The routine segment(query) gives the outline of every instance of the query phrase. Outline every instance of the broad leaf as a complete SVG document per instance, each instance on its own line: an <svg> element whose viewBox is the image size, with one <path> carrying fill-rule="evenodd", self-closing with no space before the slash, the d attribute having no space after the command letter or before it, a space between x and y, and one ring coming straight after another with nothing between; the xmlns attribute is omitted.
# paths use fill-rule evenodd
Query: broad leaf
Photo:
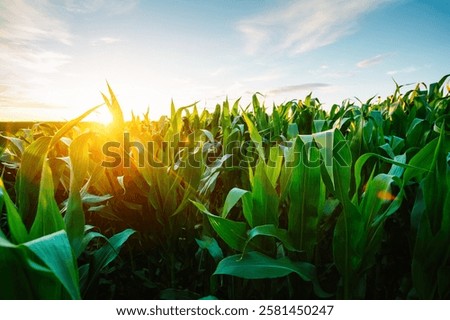
<svg viewBox="0 0 450 320"><path fill-rule="evenodd" d="M229 220L215 215L211 213L207 210L205 206L200 203L190 200L202 213L206 215L212 227L223 241L231 248L238 251L242 251L245 245L245 242L247 238L246 234L247 228L246 223Z"/></svg>
<svg viewBox="0 0 450 320"><path fill-rule="evenodd" d="M230 256L222 260L217 267L213 275L229 275L247 279L263 279L278 278L286 276L292 273L296 273L298 275L304 280L313 283L315 294L320 297L329 297L330 295L324 292L320 287L317 281L315 267L309 263L303 262L292 262L289 258L285 257L278 259L274 259L260 253L252 251L242 255L241 254Z"/></svg>

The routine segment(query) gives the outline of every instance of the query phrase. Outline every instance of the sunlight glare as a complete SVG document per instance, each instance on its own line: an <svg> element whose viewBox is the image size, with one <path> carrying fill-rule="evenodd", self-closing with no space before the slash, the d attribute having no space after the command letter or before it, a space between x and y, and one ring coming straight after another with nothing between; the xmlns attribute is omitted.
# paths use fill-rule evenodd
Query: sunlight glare
<svg viewBox="0 0 450 320"><path fill-rule="evenodd" d="M111 124L113 120L111 113L110 113L106 107L102 107L92 113L91 115L86 118L86 121L92 121L107 126Z"/></svg>

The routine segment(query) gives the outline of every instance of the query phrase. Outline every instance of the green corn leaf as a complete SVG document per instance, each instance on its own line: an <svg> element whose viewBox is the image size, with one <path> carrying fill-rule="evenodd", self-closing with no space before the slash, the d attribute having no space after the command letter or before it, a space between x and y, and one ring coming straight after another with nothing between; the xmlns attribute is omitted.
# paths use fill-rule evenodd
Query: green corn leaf
<svg viewBox="0 0 450 320"><path fill-rule="evenodd" d="M49 151L68 132L83 119L104 104L101 104L87 111L80 116L64 124L62 128L58 130L52 138L48 137L41 137L28 146L24 152L21 165L16 182L16 192L18 196L18 206L19 212L26 225L29 227L32 223L36 209L36 204L38 203L39 189L39 182L37 181L42 171L42 167Z"/></svg>
<svg viewBox="0 0 450 320"><path fill-rule="evenodd" d="M293 163L293 156L294 158L293 149L295 149L291 147L289 148L285 148L285 150L283 150L284 154L285 161L283 165L282 166L279 179L279 192L280 196L279 197L280 203L283 203L289 194L294 165L290 164Z"/></svg>
<svg viewBox="0 0 450 320"><path fill-rule="evenodd" d="M238 251L242 251L245 245L245 242L247 238L247 227L246 223L229 220L215 215L209 212L204 205L198 202L190 200L202 213L206 215L212 227L219 236L227 245L233 249Z"/></svg>
<svg viewBox="0 0 450 320"><path fill-rule="evenodd" d="M297 162L292 174L289 197L290 203L288 215L288 230L291 237L294 241L294 244L297 249L306 251L308 258L311 259L317 239L317 224L320 211L321 212L325 198L325 188L321 179L320 160L320 153L318 149L314 147L307 148L298 137L294 146L296 154L300 157Z"/></svg>
<svg viewBox="0 0 450 320"><path fill-rule="evenodd" d="M266 167L266 173L268 178L271 183L273 188L276 188L281 171L283 159L283 153L282 149L278 146L274 146L270 148L269 158Z"/></svg>
<svg viewBox="0 0 450 320"><path fill-rule="evenodd" d="M39 194L39 177L41 174L44 161L46 159L51 139L50 137L41 137L27 147L23 156L21 165L16 182L16 190L19 213L27 225L30 224L34 216Z"/></svg>
<svg viewBox="0 0 450 320"><path fill-rule="evenodd" d="M84 251L92 240L97 238L102 239L106 241L108 240L106 236L102 235L101 233L95 232L88 230L87 231L85 227L85 234L82 241L80 251L83 252L85 252Z"/></svg>
<svg viewBox="0 0 450 320"><path fill-rule="evenodd" d="M274 105L272 113L272 123L273 127L274 137L278 137L281 136L283 127L282 128L282 123L280 115L278 111Z"/></svg>
<svg viewBox="0 0 450 320"><path fill-rule="evenodd" d="M82 252L82 242L84 234L84 227L85 221L83 207L81 197L79 192L75 191L70 193L68 201L67 210L64 219L69 240L74 251L77 258Z"/></svg>
<svg viewBox="0 0 450 320"><path fill-rule="evenodd" d="M334 148L337 152L333 153L333 171L336 196L342 204L343 210L337 221L333 238L333 254L335 263L343 279L343 297L350 298L355 279L354 276L360 265L363 257L364 239L363 221L361 215L355 205L350 201L349 196L351 175L351 152L349 147L340 131L336 130L334 138Z"/></svg>
<svg viewBox="0 0 450 320"><path fill-rule="evenodd" d="M64 229L63 230L47 235L26 243L23 245L35 254L52 272L61 283L67 291L72 299L80 299L78 276L75 259L72 253L71 247Z"/></svg>
<svg viewBox="0 0 450 320"><path fill-rule="evenodd" d="M199 246L199 248L207 250L213 259L217 262L219 262L222 258L223 260L223 253L216 240L213 238L206 236L202 236L202 239L195 239L195 240Z"/></svg>
<svg viewBox="0 0 450 320"><path fill-rule="evenodd" d="M426 132L429 125L426 120L425 120L418 118L414 118L406 134L406 143L407 147L420 145L420 141L425 138L424 137Z"/></svg>
<svg viewBox="0 0 450 320"><path fill-rule="evenodd" d="M244 195L249 194L249 191L238 188L232 188L226 197L222 211L222 215L220 215L224 218L226 218L229 212Z"/></svg>
<svg viewBox="0 0 450 320"><path fill-rule="evenodd" d="M65 229L65 225L54 197L54 192L52 174L51 170L46 161L44 162L40 184L39 193L37 213L33 224L30 231L30 239L36 239L43 236Z"/></svg>
<svg viewBox="0 0 450 320"><path fill-rule="evenodd" d="M358 190L361 184L361 174L363 167L370 158L377 158L387 163L391 163L393 165L389 171L389 175L400 177L404 173L404 180L405 184L411 178L411 174L417 175L426 172L427 169L420 167L416 161L411 160L409 164L406 161L406 155L401 155L394 157L394 159L387 158L374 153L367 153L360 156L354 165L354 170L356 189ZM352 202L356 202L356 198L357 194L355 192L355 197ZM403 172L408 172L408 175Z"/></svg>
<svg viewBox="0 0 450 320"><path fill-rule="evenodd" d="M24 143L24 141L19 138L7 136L0 134L0 149L2 152L0 152L0 157L1 155L5 148L6 142L9 141L11 145L13 150L16 155L21 156L23 153L25 148Z"/></svg>
<svg viewBox="0 0 450 320"><path fill-rule="evenodd" d="M84 270L80 272L80 281L82 292L87 292L95 282L100 274L110 263L116 259L119 254L120 250L129 237L135 233L135 231L130 229L125 230L116 234L107 240L105 245L99 249L94 252L92 260L88 267L81 269Z"/></svg>
<svg viewBox="0 0 450 320"><path fill-rule="evenodd" d="M108 239L107 243L101 248L94 253L94 269L101 271L117 257L122 247L129 237L135 233L135 230L128 229L116 234Z"/></svg>
<svg viewBox="0 0 450 320"><path fill-rule="evenodd" d="M344 204L345 202L349 201L349 196L351 176L351 172L352 158L350 148L347 142L342 134L339 130L335 130L334 134L333 151L333 172L335 189L337 198Z"/></svg>
<svg viewBox="0 0 450 320"><path fill-rule="evenodd" d="M213 135L210 131L203 129L199 130L206 136L209 141L210 142L214 144L215 142L214 136Z"/></svg>
<svg viewBox="0 0 450 320"><path fill-rule="evenodd" d="M29 268L23 255L12 243L7 240L5 235L0 231L0 280L1 284L0 299L4 300L9 299L37 299L38 297L32 283L29 279Z"/></svg>
<svg viewBox="0 0 450 320"><path fill-rule="evenodd" d="M154 180L158 183L153 187L157 187L156 189L159 194L159 199L158 197L160 208L159 213L163 214L166 212L174 213L176 209L176 198L170 192L171 187L174 187L178 185L177 180L177 176L169 174L170 171L166 168L162 168L157 171L153 168L153 174L157 178Z"/></svg>
<svg viewBox="0 0 450 320"><path fill-rule="evenodd" d="M313 139L314 139L315 145L319 150L321 155L322 167L326 172L326 174L323 174L323 180L325 183L329 182L329 189L334 190L333 162L333 149L334 131L335 130L331 129L326 131L316 133L312 135ZM309 142L312 143L312 141Z"/></svg>
<svg viewBox="0 0 450 320"><path fill-rule="evenodd" d="M172 133L176 134L180 133L183 125L183 121L182 116L183 111L195 106L198 104L198 101L192 104L185 106L177 108L176 109L172 100L171 105L171 125Z"/></svg>
<svg viewBox="0 0 450 320"><path fill-rule="evenodd" d="M242 115L247 125L250 135L251 140L252 140L256 147L259 156L263 161L265 158L264 151L262 143L263 143L262 138L256 127L253 122L245 112Z"/></svg>
<svg viewBox="0 0 450 320"><path fill-rule="evenodd" d="M66 190L67 187L66 182L66 178L65 174L67 169L69 165L66 161L60 158L50 158L49 160L48 158L48 163L52 171L53 180L53 184L56 190L60 187L64 188Z"/></svg>
<svg viewBox="0 0 450 320"><path fill-rule="evenodd" d="M438 144L438 140L437 138L432 141L426 144L417 154L413 156L409 162L410 167L407 168L404 173L404 182L407 183L412 179L420 176L427 173L427 171L430 171L432 163L430 160L433 156Z"/></svg>
<svg viewBox="0 0 450 320"><path fill-rule="evenodd" d="M337 221L333 236L333 255L336 266L343 278L342 296L345 298L351 298L351 291L356 280L354 276L361 265L363 257L363 253L365 242L365 237L363 226L363 221L360 214L355 206L349 201L348 201Z"/></svg>
<svg viewBox="0 0 450 320"><path fill-rule="evenodd" d="M123 128L124 124L124 120L122 110L113 91L110 86L108 82L107 83L108 90L111 98L110 102L102 93L105 102L107 105L113 117L113 121L114 125L118 128Z"/></svg>
<svg viewBox="0 0 450 320"><path fill-rule="evenodd" d="M245 253L248 246L253 239L260 236L269 237L275 238L281 242L285 248L291 251L299 251L295 247L293 242L287 231L287 230L275 227L274 225L260 225L262 226L257 226L248 231L248 238L246 242L243 250L243 254Z"/></svg>
<svg viewBox="0 0 450 320"><path fill-rule="evenodd" d="M253 226L254 224L254 220L253 222L254 217L253 206L253 196L251 193L247 193L242 196L243 214L249 226Z"/></svg>
<svg viewBox="0 0 450 320"><path fill-rule="evenodd" d="M88 141L93 135L91 132L86 134L82 134L72 141L69 148L69 152L71 168L70 173L70 185L67 209L64 219L69 240L74 251L77 257L82 253L81 246L84 235L84 231L85 219L80 191L87 175L89 162L89 156Z"/></svg>
<svg viewBox="0 0 450 320"><path fill-rule="evenodd" d="M252 251L242 255L241 254L230 256L222 260L217 267L213 275L229 275L247 279L267 279L283 277L295 272L298 275L305 281L312 282L313 284L316 295L320 297L327 297L331 296L323 291L317 281L315 267L309 263L303 262L292 262L289 258L285 257L278 259L274 259L260 253Z"/></svg>
<svg viewBox="0 0 450 320"><path fill-rule="evenodd" d="M65 136L67 132L68 132L74 127L81 121L94 111L105 104L102 103L92 108L85 112L81 115L80 116L65 123L62 128L58 130L52 138L49 147L50 148L52 147Z"/></svg>
<svg viewBox="0 0 450 320"><path fill-rule="evenodd" d="M365 223L364 230L366 237L364 264L363 268L367 268L371 267L375 260L375 256L381 244L382 238L384 221L391 215L397 211L402 203L403 197L402 189L401 188L397 195L392 194L392 190L391 186L396 182L401 186L401 182L397 177L386 174L379 174L369 181L360 207L360 211L363 217L363 222Z"/></svg>
<svg viewBox="0 0 450 320"><path fill-rule="evenodd" d="M403 175L403 173L405 170L406 159L406 154L402 154L404 155L398 155L394 157L394 161L395 161L404 165L399 165L393 164L388 173L390 175L395 176L399 178Z"/></svg>
<svg viewBox="0 0 450 320"><path fill-rule="evenodd" d="M421 207L422 211L417 219L421 222L418 223L412 262L412 273L414 286L420 298L425 299L432 299L439 295L439 285L438 281L439 271L447 265L450 257L450 218L448 214L450 207L450 173L448 160L449 158L450 146L443 129L438 139L436 147L433 151L433 157L430 166L429 164L430 171L420 182L423 198L416 200L423 202Z"/></svg>
<svg viewBox="0 0 450 320"><path fill-rule="evenodd" d="M0 178L0 192L5 201L12 238L20 245L16 246L10 243L2 233L2 242L0 251L7 251L3 257L8 263L2 275L8 278L3 289L10 288L9 297L14 298L54 299L65 297L60 292L59 285L51 280L54 276L67 291L71 299L80 299L78 283L78 276L75 261L65 232L59 230L63 229L63 223L54 199L51 172L49 166L44 162L40 188L38 209L35 221L31 229L30 238L35 240L27 242L28 234L17 211L4 188L3 183ZM19 272L20 277L9 277L11 266L15 266L13 273ZM31 251L44 265L30 257L26 250ZM20 291L15 290L9 285L13 279L15 286L19 286ZM27 274L30 283L20 284ZM20 265L23 269L21 273L17 269ZM45 285L40 282L47 278ZM53 233L53 229L59 232Z"/></svg>
<svg viewBox="0 0 450 320"><path fill-rule="evenodd" d="M231 133L231 120L229 104L228 98L228 96L223 104L222 110L221 119L220 121L223 135L222 139L223 145L227 148L229 141L229 137Z"/></svg>
<svg viewBox="0 0 450 320"><path fill-rule="evenodd" d="M108 194L97 196L99 195L95 195L83 192L81 199L83 203L92 205L107 201L113 198L113 196Z"/></svg>
<svg viewBox="0 0 450 320"><path fill-rule="evenodd" d="M2 179L0 177L0 202L4 203L6 210L8 224L11 234L13 240L16 244L25 243L28 239L28 233L24 224L14 204L10 198L6 190ZM4 238L6 238L3 233L0 228L0 231ZM2 207L0 204L0 208Z"/></svg>
<svg viewBox="0 0 450 320"><path fill-rule="evenodd" d="M2 284L2 290L0 290L0 298L5 299L80 299L78 280L78 276L75 261L72 255L71 249L64 231L60 231L20 245L14 245L5 238L0 236L0 280Z"/></svg>
<svg viewBox="0 0 450 320"><path fill-rule="evenodd" d="M278 194L266 175L265 164L260 161L257 166L253 181L252 196L253 202L252 223L251 228L259 225L272 224L277 226L279 221L279 214L278 210L279 202Z"/></svg>
<svg viewBox="0 0 450 320"><path fill-rule="evenodd" d="M79 136L72 141L69 147L69 153L71 168L70 191L80 190L84 183L84 181L87 175L89 163L89 148L88 141L95 135L91 132L88 132Z"/></svg>
<svg viewBox="0 0 450 320"><path fill-rule="evenodd" d="M448 228L446 232L439 232L434 236L426 214L423 214L420 223L416 238L411 268L414 286L418 294L421 299L433 299L435 296L437 288L437 273L439 269L444 266L443 264L448 257L448 246L449 242L448 235Z"/></svg>
<svg viewBox="0 0 450 320"><path fill-rule="evenodd" d="M447 193L450 188L448 184L450 176L449 166L447 158L448 151L445 151L445 149L442 133L434 154L430 172L421 182L426 209L427 214L433 234L436 234L441 228L441 224L445 218L444 209Z"/></svg>
<svg viewBox="0 0 450 320"><path fill-rule="evenodd" d="M381 210L383 206L392 201L396 198L392 193L391 186L393 180L391 175L384 174L380 174L373 178L367 185L366 190L361 203L361 213L363 214L363 218L366 222L366 226L365 230L369 229L370 224L374 222Z"/></svg>
<svg viewBox="0 0 450 320"><path fill-rule="evenodd" d="M199 159L200 153L191 152L186 156L187 160L183 168L178 171L178 176L184 184L182 189L177 181L173 187L176 187L173 190L179 189L183 196L180 202L179 200L176 205L178 207L172 215L175 215L182 211L187 205L191 197L197 193L204 170L204 164L202 159Z"/></svg>
<svg viewBox="0 0 450 320"><path fill-rule="evenodd" d="M32 252L23 244L19 245L14 245L7 240L0 237L0 280L2 284L2 290L0 290L0 298L5 299L66 299L71 297L53 272Z"/></svg>

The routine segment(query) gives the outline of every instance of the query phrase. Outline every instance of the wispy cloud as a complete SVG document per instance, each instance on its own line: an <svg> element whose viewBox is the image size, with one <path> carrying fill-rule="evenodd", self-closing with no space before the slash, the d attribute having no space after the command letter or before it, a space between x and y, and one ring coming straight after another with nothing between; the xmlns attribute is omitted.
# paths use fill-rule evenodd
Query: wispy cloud
<svg viewBox="0 0 450 320"><path fill-rule="evenodd" d="M93 13L101 11L110 14L114 15L123 14L132 11L137 5L139 1L137 0L64 0L64 4L66 9L71 12L75 13L86 14Z"/></svg>
<svg viewBox="0 0 450 320"><path fill-rule="evenodd" d="M414 72L418 70L417 68L413 66L410 66L405 68L397 70L392 70L387 72L388 75L395 75L401 73L410 73Z"/></svg>
<svg viewBox="0 0 450 320"><path fill-rule="evenodd" d="M104 37L91 41L91 45L94 46L103 45L101 44L108 45L117 43L121 41L119 38L109 37Z"/></svg>
<svg viewBox="0 0 450 320"><path fill-rule="evenodd" d="M261 74L245 78L241 81L249 83L267 82L276 80L280 79L283 75L283 73L279 70L268 70L268 71Z"/></svg>
<svg viewBox="0 0 450 320"><path fill-rule="evenodd" d="M32 4L28 1L18 0L7 4L3 4L0 13L0 23L2 27L0 31L0 61L3 67L3 72L16 70L23 68L30 71L45 72L43 73L55 72L58 67L66 63L70 60L70 56L47 49L49 45L57 46L58 44L71 45L72 36L63 22L49 14L50 8L46 1L36 1Z"/></svg>
<svg viewBox="0 0 450 320"><path fill-rule="evenodd" d="M72 38L65 25L59 20L51 16L48 12L50 8L46 1L33 1L18 0L13 2L6 2L1 4L0 17L1 27L0 36L1 42L9 41L7 42L21 43L30 41L49 40L65 44L70 46Z"/></svg>
<svg viewBox="0 0 450 320"><path fill-rule="evenodd" d="M384 54L379 54L364 60L359 61L356 65L359 68L366 68L380 63L386 58L392 55L391 53L386 53Z"/></svg>
<svg viewBox="0 0 450 320"><path fill-rule="evenodd" d="M329 67L331 66L325 64L318 67L314 69L312 69L308 71L312 76L319 77L322 79L337 79L348 78L354 76L357 72L353 70L345 69L337 69L334 67Z"/></svg>
<svg viewBox="0 0 450 320"><path fill-rule="evenodd" d="M228 67L221 66L217 68L208 74L213 77L221 76L225 74L230 71L230 68Z"/></svg>
<svg viewBox="0 0 450 320"><path fill-rule="evenodd" d="M72 58L68 55L49 50L44 49L37 46L29 47L25 45L19 45L15 46L0 44L0 61L4 63L5 66L3 72L7 70L11 73L21 73L21 71L46 74L58 72L60 67L70 62Z"/></svg>
<svg viewBox="0 0 450 320"><path fill-rule="evenodd" d="M53 14L55 7L49 2L45 0L30 1L19 0L0 3L0 66L0 78L6 85L3 90L0 105L4 106L8 99L26 99L27 95L31 94L31 87L36 92L48 83L47 79L48 73L58 73L61 67L71 61L71 56L63 53L62 49L72 44L72 37L66 25Z"/></svg>
<svg viewBox="0 0 450 320"><path fill-rule="evenodd" d="M313 50L333 43L345 36L356 32L358 28L358 22L361 17L377 8L381 5L396 0L373 0L369 1L351 0L339 0L335 1L323 0L303 0L290 2L278 9L267 12L255 17L240 21L237 25L238 30L246 37L246 53L251 54L258 52L263 48L273 48L277 50L289 50L290 53L297 54Z"/></svg>
<svg viewBox="0 0 450 320"><path fill-rule="evenodd" d="M330 85L331 84L323 83L306 83L302 84L286 86L285 86L273 89L268 92L268 94L272 95L276 95L278 94L295 92L302 91L312 91L320 88L329 87Z"/></svg>

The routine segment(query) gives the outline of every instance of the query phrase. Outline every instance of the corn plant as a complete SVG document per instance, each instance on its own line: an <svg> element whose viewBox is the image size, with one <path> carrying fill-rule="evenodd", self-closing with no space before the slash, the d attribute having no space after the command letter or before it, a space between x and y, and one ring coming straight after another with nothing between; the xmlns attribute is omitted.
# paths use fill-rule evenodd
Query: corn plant
<svg viewBox="0 0 450 320"><path fill-rule="evenodd" d="M17 195L17 207L10 198L1 179L0 182L0 207L6 206L7 225L10 233L7 237L4 232L0 232L2 258L2 281L5 285L1 292L3 298L59 299L63 298L80 299L84 283L94 280L102 269L117 257L120 248L133 231L126 230L105 241L106 245L97 250L92 257L91 263L77 267L77 259L85 250L91 240L103 236L86 228L80 192L86 174L87 154L83 149L89 136L88 134L81 135L70 144L70 167L71 172L69 197L64 218L54 196L54 177L47 158L54 146L72 127L97 107L66 124L51 137L44 136L37 139L24 149L16 184ZM21 268L24 273L17 273L16 266Z"/></svg>
<svg viewBox="0 0 450 320"><path fill-rule="evenodd" d="M67 123L39 123L0 134L1 187L0 192L0 269L5 288L0 294L6 298L81 298L102 297L102 289L109 282L112 297L195 298L215 296L221 298L303 298L332 297L348 299L375 298L411 298L432 299L449 297L449 144L448 140L450 103L446 76L437 82L427 85L420 83L408 91L396 82L393 94L383 100L379 98L333 105L329 111L323 109L319 100L311 95L266 109L257 93L247 107L227 100L210 110L199 110L196 103L178 109L172 102L170 114L157 120L149 120L149 110L143 116L132 114L132 121L125 121L118 100L109 85L104 101L113 116L113 123L106 128L80 122L89 112ZM119 250L132 233L136 229L136 236L128 242L127 256L113 265ZM10 266L14 266L27 276L18 276Z"/></svg>

